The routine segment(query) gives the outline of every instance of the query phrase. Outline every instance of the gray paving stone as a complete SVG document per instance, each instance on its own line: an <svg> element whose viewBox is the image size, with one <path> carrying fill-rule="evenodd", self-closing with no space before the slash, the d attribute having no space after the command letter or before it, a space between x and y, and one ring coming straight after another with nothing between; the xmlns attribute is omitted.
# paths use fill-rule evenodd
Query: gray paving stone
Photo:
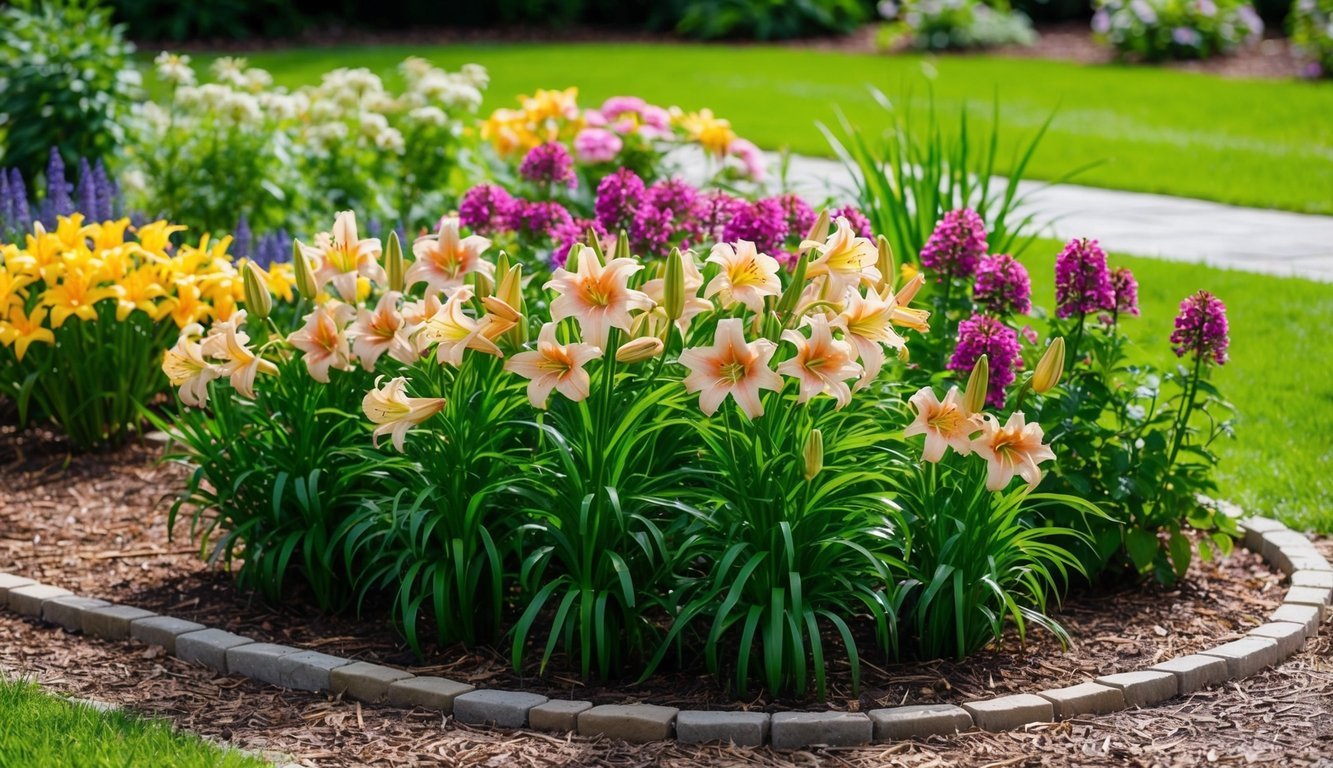
<svg viewBox="0 0 1333 768"><path fill-rule="evenodd" d="M387 694L388 688L392 683L414 677L411 673L398 669L367 662L354 662L330 670L330 689L336 694L344 694L348 697L370 703L382 702Z"/></svg>
<svg viewBox="0 0 1333 768"><path fill-rule="evenodd" d="M7 573L0 573L0 607L5 607L8 603L8 592L12 589L37 584L34 580Z"/></svg>
<svg viewBox="0 0 1333 768"><path fill-rule="evenodd" d="M238 635L215 628L207 628L177 636L175 655L182 660L201 664L220 673L226 673L226 655L228 649L253 642L250 638Z"/></svg>
<svg viewBox="0 0 1333 768"><path fill-rule="evenodd" d="M153 612L126 605L111 605L89 610L84 613L83 633L114 641L130 639L130 622L155 616Z"/></svg>
<svg viewBox="0 0 1333 768"><path fill-rule="evenodd" d="M228 674L237 674L272 685L281 685L281 673L279 662L282 657L298 652L298 649L288 646L269 643L249 643L227 649L225 653Z"/></svg>
<svg viewBox="0 0 1333 768"><path fill-rule="evenodd" d="M1262 538L1266 533L1288 530L1285 525L1275 519L1260 517L1246 517L1237 522L1244 531L1243 543L1246 548L1257 553L1262 553Z"/></svg>
<svg viewBox="0 0 1333 768"><path fill-rule="evenodd" d="M830 712L784 712L772 714L770 729L772 746L776 749L796 749L814 745L841 746L857 746L870 743L873 737L873 723L865 713Z"/></svg>
<svg viewBox="0 0 1333 768"><path fill-rule="evenodd" d="M607 705L595 706L578 714L578 731L580 735L601 735L630 742L641 743L670 739L673 733L674 722L678 712L677 708L643 704L627 705Z"/></svg>
<svg viewBox="0 0 1333 768"><path fill-rule="evenodd" d="M767 740L770 728L770 715L760 712L683 710L677 714L675 726L677 740L686 743L720 742L753 747L762 746Z"/></svg>
<svg viewBox="0 0 1333 768"><path fill-rule="evenodd" d="M1170 672L1140 670L1097 677L1094 682L1122 689L1128 707L1144 707L1153 705L1176 696L1179 690L1179 682L1176 675Z"/></svg>
<svg viewBox="0 0 1333 768"><path fill-rule="evenodd" d="M42 619L47 622L58 625L70 632L83 632L83 617L86 610L110 605L109 601L93 598L72 595L67 597L55 598L44 603L42 607Z"/></svg>
<svg viewBox="0 0 1333 768"><path fill-rule="evenodd" d="M1301 554L1286 558L1273 564L1281 571L1288 574L1304 570L1326 572L1333 572L1333 565L1315 550L1311 553Z"/></svg>
<svg viewBox="0 0 1333 768"><path fill-rule="evenodd" d="M40 619L43 612L43 603L54 598L71 596L74 594L68 590L49 585L33 583L28 585L13 587L8 590L7 603L10 610L20 614Z"/></svg>
<svg viewBox="0 0 1333 768"><path fill-rule="evenodd" d="M1278 663L1278 647L1276 641L1265 637L1250 636L1203 651L1205 655L1215 656L1226 659L1228 664L1228 674L1231 679L1241 679L1255 674L1265 668Z"/></svg>
<svg viewBox="0 0 1333 768"><path fill-rule="evenodd" d="M576 732L578 725L578 715L582 712L592 708L592 702L580 700L549 700L530 709L528 713L529 727L538 730L562 732Z"/></svg>
<svg viewBox="0 0 1333 768"><path fill-rule="evenodd" d="M1198 654L1193 654L1172 659L1155 665L1149 668L1150 671L1170 672L1176 675L1178 682L1178 694L1183 695L1192 693L1205 687L1222 683L1230 679L1227 662L1223 658Z"/></svg>
<svg viewBox="0 0 1333 768"><path fill-rule="evenodd" d="M1290 578L1292 586L1306 586L1333 589L1333 571L1324 571L1300 570L1292 573Z"/></svg>
<svg viewBox="0 0 1333 768"><path fill-rule="evenodd" d="M441 711L445 713L452 713L454 701L457 696L473 691L475 686L439 677L427 676L419 676L392 682L387 689L387 700L389 704L402 707L424 707Z"/></svg>
<svg viewBox="0 0 1333 768"><path fill-rule="evenodd" d="M548 701L548 697L533 693L486 689L473 691L456 697L453 703L454 708L453 715L459 722L482 725L492 725L504 728L521 728L527 726L529 710Z"/></svg>
<svg viewBox="0 0 1333 768"><path fill-rule="evenodd" d="M176 655L176 638L181 635L206 629L205 625L174 617L158 615L130 621L130 637L148 645L162 646L168 654Z"/></svg>
<svg viewBox="0 0 1333 768"><path fill-rule="evenodd" d="M1049 700L1033 694L1016 694L984 700L962 703L963 707L971 716L977 728L990 731L1004 731L1016 729L1031 723L1053 722L1055 709Z"/></svg>
<svg viewBox="0 0 1333 768"><path fill-rule="evenodd" d="M1088 682L1062 688L1043 691L1036 694L1052 702L1055 719L1067 719L1082 715L1104 714L1125 709L1127 705L1121 689L1092 682Z"/></svg>
<svg viewBox="0 0 1333 768"><path fill-rule="evenodd" d="M1250 631L1250 635L1274 640L1277 644L1279 662L1299 652L1304 645L1307 634L1304 626L1289 622L1270 622Z"/></svg>
<svg viewBox="0 0 1333 768"><path fill-rule="evenodd" d="M331 671L354 663L347 659L315 651L302 651L281 657L278 661L279 673L279 685L292 690L317 691L332 691Z"/></svg>
<svg viewBox="0 0 1333 768"><path fill-rule="evenodd" d="M1315 549L1313 543L1303 534L1287 529L1266 532L1261 538L1261 544L1260 553L1263 558L1272 561L1280 551L1290 556L1302 551Z"/></svg>
<svg viewBox="0 0 1333 768"><path fill-rule="evenodd" d="M963 707L936 704L932 705L910 705L873 710L869 712L874 728L874 741L881 742L908 738L938 735L951 735L971 729L973 725L972 717Z"/></svg>
<svg viewBox="0 0 1333 768"><path fill-rule="evenodd" d="M1318 634L1320 624L1322 620L1323 609L1317 606L1288 603L1284 603L1269 616L1269 622L1289 622L1301 624L1306 628L1306 637L1312 637Z"/></svg>
<svg viewBox="0 0 1333 768"><path fill-rule="evenodd" d="M1309 586L1292 586L1284 597L1284 603L1290 603L1312 605L1323 607L1328 607L1333 594L1333 589Z"/></svg>

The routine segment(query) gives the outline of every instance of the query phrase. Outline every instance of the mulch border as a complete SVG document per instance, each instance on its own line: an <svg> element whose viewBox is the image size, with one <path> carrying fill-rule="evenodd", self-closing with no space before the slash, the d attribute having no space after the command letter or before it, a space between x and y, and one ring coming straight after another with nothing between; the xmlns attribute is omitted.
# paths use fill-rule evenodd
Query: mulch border
<svg viewBox="0 0 1333 768"><path fill-rule="evenodd" d="M1250 631L1244 638L1139 670L1101 676L1072 686L946 705L906 706L859 712L703 712L646 704L593 706L590 702L555 700L529 692L479 689L464 683L287 646L264 643L183 620L76 595L67 590L0 572L0 605L17 614L108 640L136 639L163 646L169 654L225 674L236 674L285 688L330 693L368 703L432 708L467 724L551 730L643 742L674 739L686 743L729 740L739 745L797 749L816 745L853 746L974 730L999 731L1022 729L1030 725L1156 705L1204 687L1249 677L1290 657L1315 636L1333 597L1333 567L1306 537L1273 519L1244 515L1237 507L1224 505L1244 532L1243 545L1291 578L1291 587L1267 623Z"/></svg>

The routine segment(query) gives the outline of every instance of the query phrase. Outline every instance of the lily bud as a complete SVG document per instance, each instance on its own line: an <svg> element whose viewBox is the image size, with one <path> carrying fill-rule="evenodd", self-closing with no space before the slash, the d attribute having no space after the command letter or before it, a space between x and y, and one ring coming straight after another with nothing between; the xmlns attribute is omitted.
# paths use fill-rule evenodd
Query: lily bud
<svg viewBox="0 0 1333 768"><path fill-rule="evenodd" d="M518 315L513 318L514 327L507 332L507 339L517 348L527 342L527 324L522 317L527 313L522 288L522 264L515 264L503 272L499 283L492 301L502 302L509 311ZM502 252L499 262L509 263L507 256ZM484 305L490 310L490 305L483 301Z"/></svg>
<svg viewBox="0 0 1333 768"><path fill-rule="evenodd" d="M778 313L785 314L794 311L805 287L805 280L810 258L808 253L802 253L798 260L790 282L779 298L775 308Z"/></svg>
<svg viewBox="0 0 1333 768"><path fill-rule="evenodd" d="M501 249L495 263L495 275L505 275L509 272L511 265L510 259L506 251Z"/></svg>
<svg viewBox="0 0 1333 768"><path fill-rule="evenodd" d="M896 303L900 306L906 306L914 299L924 283L924 276L918 272L905 283L902 287L895 295Z"/></svg>
<svg viewBox="0 0 1333 768"><path fill-rule="evenodd" d="M606 257L603 250L601 241L593 227L589 227L586 234L587 240L587 245L592 248L596 255L599 262L606 263ZM567 257L567 261L577 264L576 258L571 258ZM568 256L575 256L572 252Z"/></svg>
<svg viewBox="0 0 1333 768"><path fill-rule="evenodd" d="M673 321L682 317L685 303L684 291L683 256L678 248L673 248L667 258L664 282L664 309L668 318Z"/></svg>
<svg viewBox="0 0 1333 768"><path fill-rule="evenodd" d="M397 232L391 230L385 250L385 268L389 290L401 293L405 288L405 267L403 250Z"/></svg>
<svg viewBox="0 0 1333 768"><path fill-rule="evenodd" d="M808 437L803 450L804 466L804 476L807 481L811 480L823 469L824 449L821 429L816 428L811 431Z"/></svg>
<svg viewBox="0 0 1333 768"><path fill-rule="evenodd" d="M313 300L317 293L318 289L308 261L303 251L303 247L299 240L293 240L293 259L295 283L297 290L303 297Z"/></svg>
<svg viewBox="0 0 1333 768"><path fill-rule="evenodd" d="M619 347L615 356L617 362L624 364L632 364L651 359L661 354L664 348L662 340L654 336L645 336L634 339Z"/></svg>
<svg viewBox="0 0 1333 768"><path fill-rule="evenodd" d="M622 229L617 240L614 257L618 259L623 258L632 258L629 240L626 230Z"/></svg>
<svg viewBox="0 0 1333 768"><path fill-rule="evenodd" d="M877 290L891 284L894 267L892 248L887 238L882 234L877 236L877 268L881 276L879 284L875 286Z"/></svg>
<svg viewBox="0 0 1333 768"><path fill-rule="evenodd" d="M979 413L984 409L988 392L989 380L989 367L987 355L983 354L979 357L974 366L969 377L964 394L964 405L968 412L974 414Z"/></svg>
<svg viewBox="0 0 1333 768"><path fill-rule="evenodd" d="M1065 345L1063 337L1056 337L1051 342L1038 364L1031 380L1031 389L1038 394L1043 394L1056 386L1059 382L1062 376L1065 360Z"/></svg>
<svg viewBox="0 0 1333 768"><path fill-rule="evenodd" d="M492 295L495 288L495 284L492 278L479 271L470 274L473 283L475 295L479 300L483 300L487 297Z"/></svg>
<svg viewBox="0 0 1333 768"><path fill-rule="evenodd" d="M247 261L243 274L244 302L250 316L260 319L265 319L270 315L272 308L272 297L267 287L264 273L253 261Z"/></svg>
<svg viewBox="0 0 1333 768"><path fill-rule="evenodd" d="M828 236L830 221L830 216L827 209L822 209L807 235L807 240L824 241Z"/></svg>
<svg viewBox="0 0 1333 768"><path fill-rule="evenodd" d="M910 362L910 352L905 345L897 349L897 359L901 362L906 363Z"/></svg>

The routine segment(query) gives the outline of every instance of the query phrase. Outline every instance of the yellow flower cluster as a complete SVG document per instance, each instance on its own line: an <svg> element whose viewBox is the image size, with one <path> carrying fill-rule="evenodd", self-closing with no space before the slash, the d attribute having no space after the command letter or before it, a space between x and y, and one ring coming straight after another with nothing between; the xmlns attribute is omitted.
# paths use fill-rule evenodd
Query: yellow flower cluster
<svg viewBox="0 0 1333 768"><path fill-rule="evenodd" d="M241 275L228 252L231 237L213 240L205 233L196 245L185 244L175 249L169 242L172 234L186 229L161 220L132 229L129 219L86 224L81 214L60 218L56 230L50 233L38 222L23 244L0 244L0 347L11 348L20 362L32 344L55 344L55 331L68 322L97 322L100 303L114 303L116 320L121 323L138 311L155 323L170 318L180 328L205 320L225 320L233 314L244 290ZM289 266L266 273L270 289L280 297L291 299L293 278Z"/></svg>
<svg viewBox="0 0 1333 768"><path fill-rule="evenodd" d="M718 156L726 155L737 137L728 120L716 117L710 109L703 109L696 112L685 113L673 107L671 114L673 123L684 129L687 139L701 145L705 151Z"/></svg>
<svg viewBox="0 0 1333 768"><path fill-rule="evenodd" d="M578 88L572 87L562 91L539 89L533 96L519 96L521 108L517 109L500 108L481 123L481 135L484 140L489 141L500 155L505 158L524 153L542 143L571 140L584 124L583 114L577 103Z"/></svg>

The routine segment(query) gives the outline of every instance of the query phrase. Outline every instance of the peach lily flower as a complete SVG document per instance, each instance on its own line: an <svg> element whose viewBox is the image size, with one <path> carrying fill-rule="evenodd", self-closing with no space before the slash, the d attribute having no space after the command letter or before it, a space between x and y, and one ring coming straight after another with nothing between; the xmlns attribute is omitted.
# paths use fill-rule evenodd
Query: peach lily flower
<svg viewBox="0 0 1333 768"><path fill-rule="evenodd" d="M563 268L558 269L544 287L560 294L549 306L553 323L572 316L578 321L582 337L597 348L605 348L611 327L629 331L631 327L630 310L635 309L649 309L653 303L642 291L628 289L628 278L643 268L629 258L613 259L603 267L592 248L585 246L575 246L577 271L571 272Z"/></svg>
<svg viewBox="0 0 1333 768"><path fill-rule="evenodd" d="M688 393L700 392L700 407L706 415L713 415L729 393L749 419L754 419L763 415L764 410L759 390L782 390L782 378L767 366L777 347L768 339L759 339L747 344L744 338L742 320L738 318L728 318L718 321L712 346L684 350L679 357L679 362L691 371L683 381Z"/></svg>
<svg viewBox="0 0 1333 768"><path fill-rule="evenodd" d="M951 447L961 455L969 455L973 449L971 437L979 427L977 420L966 410L957 387L951 387L944 400L940 401L930 386L922 388L908 400L916 415L915 420L905 428L904 435L909 437L922 434L926 435L922 459L929 462L937 462L941 460L947 448Z"/></svg>
<svg viewBox="0 0 1333 768"><path fill-rule="evenodd" d="M254 354L249 348L250 337L242 330L246 317L246 310L237 310L229 320L214 324L201 343L201 355L222 361L221 369L223 374L229 376L231 385L246 398L255 399L254 382L258 373L273 375L279 372L273 363Z"/></svg>
<svg viewBox="0 0 1333 768"><path fill-rule="evenodd" d="M588 362L602 356L602 350L594 345L581 342L562 345L558 342L555 323L545 323L540 331L536 350L524 352L514 355L505 362L506 370L528 379L527 395L533 406L539 409L545 409L552 390L556 390L573 402L579 402L587 398L590 392L590 378L583 366Z"/></svg>
<svg viewBox="0 0 1333 768"><path fill-rule="evenodd" d="M834 231L824 243L808 239L801 243L800 250L814 249L820 256L809 263L806 274L811 279L826 275L832 296L842 295L848 288L856 288L862 283L873 285L881 281L881 275L877 267L878 253L875 244L867 238L856 236L846 217L838 217Z"/></svg>
<svg viewBox="0 0 1333 768"><path fill-rule="evenodd" d="M363 398L362 407L364 413L376 426L372 434L373 443L378 448L378 440L384 433L391 433L393 446L399 451L403 452L406 433L412 428L440 412L447 405L444 398L409 398L405 392L406 378L397 376L381 387L380 383L384 377L380 375L375 382L376 388L368 392Z"/></svg>
<svg viewBox="0 0 1333 768"><path fill-rule="evenodd" d="M405 282L409 288L419 282L425 282L431 291L446 290L462 286L466 275L475 271L494 278L494 265L482 259L480 255L492 245L489 239L476 235L460 238L458 217L445 217L440 220L437 235L419 238L414 242L412 248L415 260L405 273Z"/></svg>
<svg viewBox="0 0 1333 768"><path fill-rule="evenodd" d="M305 325L286 339L290 344L304 353L303 360L312 378L322 383L329 383L329 369L352 370L350 345L346 334L346 326L356 312L356 307L335 301L330 301L318 307L304 318Z"/></svg>
<svg viewBox="0 0 1333 768"><path fill-rule="evenodd" d="M196 339L204 332L200 324L189 324L181 333L175 345L165 352L161 369L167 376L171 385L177 387L182 401L192 407L203 408L207 402L209 382L222 376L223 372L219 367L206 361L203 356L200 343Z"/></svg>
<svg viewBox="0 0 1333 768"><path fill-rule="evenodd" d="M1038 423L1027 424L1023 412L1014 412L1003 427L993 415L984 415L980 434L972 440L972 446L976 453L988 462L987 489L998 492L1008 486L1016 473L1034 487L1039 483L1042 473L1038 466L1042 462L1055 459L1055 454L1042 442L1044 432Z"/></svg>
<svg viewBox="0 0 1333 768"><path fill-rule="evenodd" d="M417 348L423 351L436 344L437 359L441 363L457 367L461 365L465 350L469 348L502 357L502 351L484 334L486 319L479 321L465 314L464 306L472 297L472 289L462 286L452 294L441 308L428 319L417 337Z"/></svg>
<svg viewBox="0 0 1333 768"><path fill-rule="evenodd" d="M858 290L849 290L842 311L831 324L842 330L845 339L851 342L856 349L864 371L857 385L859 390L879 375L885 361L884 347L902 349L907 341L893 329L892 324L896 304L891 296L887 301L872 289L863 297Z"/></svg>
<svg viewBox="0 0 1333 768"><path fill-rule="evenodd" d="M684 303L681 317L676 321L682 335L687 334L689 326L695 316L713 309L712 302L699 296L699 291L703 285L703 277L691 251L684 251L681 258L684 293ZM648 280L642 287L643 292L660 308L665 304L665 277ZM653 314L659 314L659 310L655 309Z"/></svg>
<svg viewBox="0 0 1333 768"><path fill-rule="evenodd" d="M850 401L851 391L845 380L860 376L863 370L855 361L854 349L851 343L833 338L828 320L824 315L817 314L807 318L805 323L810 329L809 339L797 330L789 329L783 332L782 338L797 347L797 355L779 365L776 372L796 379L799 384L798 402L803 403L818 394L826 392L835 398L839 410Z"/></svg>
<svg viewBox="0 0 1333 768"><path fill-rule="evenodd" d="M325 284L332 283L335 291L346 301L357 301L357 278L361 275L382 286L387 280L384 270L376 261L381 252L381 240L373 238L360 239L358 235L355 213L351 211L344 211L337 214L332 233L320 233L316 237L314 246L300 246L303 255L316 261L317 267L314 273L317 288L322 288Z"/></svg>
<svg viewBox="0 0 1333 768"><path fill-rule="evenodd" d="M723 269L708 285L704 293L705 299L720 294L725 308L741 302L754 313L762 313L764 296L777 296L781 291L781 284L777 275L779 268L778 262L767 254L758 253L754 242L739 239L734 246L727 243L719 243L713 247L706 262L720 265Z"/></svg>
<svg viewBox="0 0 1333 768"><path fill-rule="evenodd" d="M348 335L352 340L352 351L366 371L372 371L378 359L386 352L396 360L409 365L415 362L418 357L416 350L407 338L405 319L396 307L401 294L393 290L383 294L374 310L360 309L356 320L348 330Z"/></svg>

